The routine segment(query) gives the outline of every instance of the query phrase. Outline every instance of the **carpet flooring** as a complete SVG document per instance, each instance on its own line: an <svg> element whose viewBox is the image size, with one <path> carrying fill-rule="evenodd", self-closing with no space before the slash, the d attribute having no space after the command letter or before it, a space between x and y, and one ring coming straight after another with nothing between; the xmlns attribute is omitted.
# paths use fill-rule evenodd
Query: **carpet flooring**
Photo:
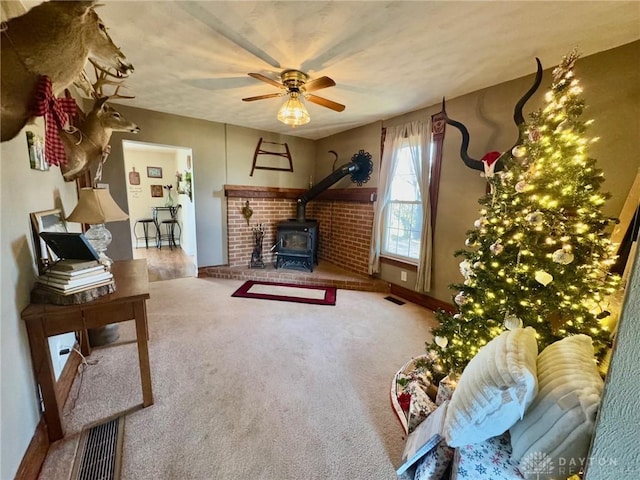
<svg viewBox="0 0 640 480"><path fill-rule="evenodd" d="M321 305L335 305L336 301L336 287L298 285L283 283L250 280L246 282L237 290L231 295L235 297L294 302Z"/></svg>
<svg viewBox="0 0 640 480"><path fill-rule="evenodd" d="M154 404L143 410L136 344L133 322L122 323L120 344L94 350L81 380L77 377L63 412L65 439L52 444L39 479L69 479L81 428L112 416L126 412L121 478L135 480L158 479L283 480L393 480L403 452L405 433L390 404L389 385L400 364L423 352L435 322L432 312L410 303L399 306L385 300L382 293L340 290L335 307L285 302L263 302L230 296L242 285L242 281L207 278L185 278L151 283L147 306L150 336L149 342Z"/></svg>

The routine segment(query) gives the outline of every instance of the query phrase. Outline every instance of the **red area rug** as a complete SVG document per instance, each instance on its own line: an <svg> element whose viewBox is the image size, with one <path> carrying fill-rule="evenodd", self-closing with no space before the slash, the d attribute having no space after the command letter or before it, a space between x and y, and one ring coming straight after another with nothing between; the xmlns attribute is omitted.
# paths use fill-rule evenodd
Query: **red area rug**
<svg viewBox="0 0 640 480"><path fill-rule="evenodd" d="M300 285L260 281L247 281L237 290L232 295L232 297L250 298L312 304L321 305L335 305L336 301L336 288L334 287Z"/></svg>

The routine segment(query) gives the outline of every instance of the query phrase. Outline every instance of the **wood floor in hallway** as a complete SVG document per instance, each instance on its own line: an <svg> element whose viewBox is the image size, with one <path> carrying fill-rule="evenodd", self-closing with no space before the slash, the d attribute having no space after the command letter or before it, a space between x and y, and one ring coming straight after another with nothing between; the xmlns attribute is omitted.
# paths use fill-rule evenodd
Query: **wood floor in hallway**
<svg viewBox="0 0 640 480"><path fill-rule="evenodd" d="M147 259L149 279L151 282L178 278L193 277L197 275L196 265L193 256L189 256L180 248L176 248L172 249L166 248L159 249L154 247L147 248L133 248L133 255L134 259L143 258Z"/></svg>

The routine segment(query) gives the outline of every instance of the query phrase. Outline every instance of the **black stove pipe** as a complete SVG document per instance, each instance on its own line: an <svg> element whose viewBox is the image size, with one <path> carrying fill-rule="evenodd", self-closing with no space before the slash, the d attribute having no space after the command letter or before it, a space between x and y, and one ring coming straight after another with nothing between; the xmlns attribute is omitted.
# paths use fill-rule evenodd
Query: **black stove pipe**
<svg viewBox="0 0 640 480"><path fill-rule="evenodd" d="M319 182L297 199L297 211L296 220L303 223L306 219L306 204L315 198L345 176L360 170L361 165L355 162L350 162L340 167Z"/></svg>

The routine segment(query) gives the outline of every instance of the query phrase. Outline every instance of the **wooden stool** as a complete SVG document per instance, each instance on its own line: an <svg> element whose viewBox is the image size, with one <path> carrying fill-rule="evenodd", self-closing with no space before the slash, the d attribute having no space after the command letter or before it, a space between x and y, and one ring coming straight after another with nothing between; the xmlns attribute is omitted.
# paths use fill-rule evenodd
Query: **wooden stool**
<svg viewBox="0 0 640 480"><path fill-rule="evenodd" d="M157 227L154 219L150 218L144 218L136 221L134 225L134 233L136 241L136 248L138 248L138 240L144 238L146 247L148 250L148 244L149 236L148 232L149 224L153 224L156 229L156 236L155 234L156 242L158 236ZM144 235L140 236L137 235L136 228L139 223L142 224L143 231Z"/></svg>

